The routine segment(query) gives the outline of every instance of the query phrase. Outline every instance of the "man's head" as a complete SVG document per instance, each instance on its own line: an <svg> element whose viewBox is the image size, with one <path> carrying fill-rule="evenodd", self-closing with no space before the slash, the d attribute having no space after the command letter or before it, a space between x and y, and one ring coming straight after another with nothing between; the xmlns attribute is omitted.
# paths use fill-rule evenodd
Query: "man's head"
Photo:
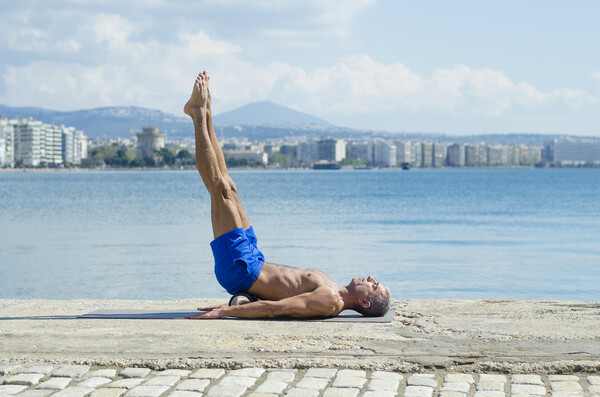
<svg viewBox="0 0 600 397"><path fill-rule="evenodd" d="M389 309L390 305L390 294L388 289L376 281L371 275L365 278L353 278L349 285L347 287L348 292L355 298L355 305L354 309L365 316L374 317L380 317L385 315Z"/></svg>

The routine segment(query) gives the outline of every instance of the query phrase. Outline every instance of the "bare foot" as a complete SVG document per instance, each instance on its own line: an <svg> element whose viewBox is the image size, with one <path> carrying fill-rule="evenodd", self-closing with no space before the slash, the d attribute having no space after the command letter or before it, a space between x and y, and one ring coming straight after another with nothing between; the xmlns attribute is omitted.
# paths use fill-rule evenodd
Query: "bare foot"
<svg viewBox="0 0 600 397"><path fill-rule="evenodd" d="M206 110L207 103L210 97L208 89L208 82L209 78L208 74L205 70L204 72L199 74L196 79L194 85L192 92L191 97L185 105L184 108L184 113L192 117L194 113L204 108Z"/></svg>

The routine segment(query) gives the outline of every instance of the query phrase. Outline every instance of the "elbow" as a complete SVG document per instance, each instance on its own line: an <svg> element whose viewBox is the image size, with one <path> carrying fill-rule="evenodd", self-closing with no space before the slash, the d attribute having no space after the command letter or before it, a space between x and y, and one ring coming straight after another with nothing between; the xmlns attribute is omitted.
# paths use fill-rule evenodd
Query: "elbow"
<svg viewBox="0 0 600 397"><path fill-rule="evenodd" d="M274 309L270 308L267 308L265 312L266 318L273 318L277 317L277 314Z"/></svg>
<svg viewBox="0 0 600 397"><path fill-rule="evenodd" d="M278 314L275 308L270 305L266 302L262 301L258 301L260 302L262 307L260 312L262 313L261 317L268 318L272 318L277 317Z"/></svg>

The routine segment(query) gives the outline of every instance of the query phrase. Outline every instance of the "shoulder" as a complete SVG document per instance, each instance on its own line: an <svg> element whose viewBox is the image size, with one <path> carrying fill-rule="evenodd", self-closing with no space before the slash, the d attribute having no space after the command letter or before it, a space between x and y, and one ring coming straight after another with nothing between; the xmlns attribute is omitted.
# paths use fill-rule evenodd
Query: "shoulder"
<svg viewBox="0 0 600 397"><path fill-rule="evenodd" d="M333 288L326 285L322 285L315 289L310 295L310 304L313 308L318 310L323 316L336 316L343 308L343 301L338 292Z"/></svg>

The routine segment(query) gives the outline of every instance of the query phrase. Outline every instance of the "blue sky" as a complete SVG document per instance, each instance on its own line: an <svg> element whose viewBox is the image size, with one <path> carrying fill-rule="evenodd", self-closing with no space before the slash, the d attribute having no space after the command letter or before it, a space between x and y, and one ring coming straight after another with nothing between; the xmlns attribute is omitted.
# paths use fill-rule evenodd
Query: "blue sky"
<svg viewBox="0 0 600 397"><path fill-rule="evenodd" d="M251 102L267 100L318 116L333 123L356 128L459 134L525 132L600 136L600 1L482 1L270 0L222 0L200 1L166 0L43 0L0 1L0 103L11 106L38 106L61 111L104 106L131 105L160 109L180 116L196 72L206 69L210 71L215 113L224 112Z"/></svg>

